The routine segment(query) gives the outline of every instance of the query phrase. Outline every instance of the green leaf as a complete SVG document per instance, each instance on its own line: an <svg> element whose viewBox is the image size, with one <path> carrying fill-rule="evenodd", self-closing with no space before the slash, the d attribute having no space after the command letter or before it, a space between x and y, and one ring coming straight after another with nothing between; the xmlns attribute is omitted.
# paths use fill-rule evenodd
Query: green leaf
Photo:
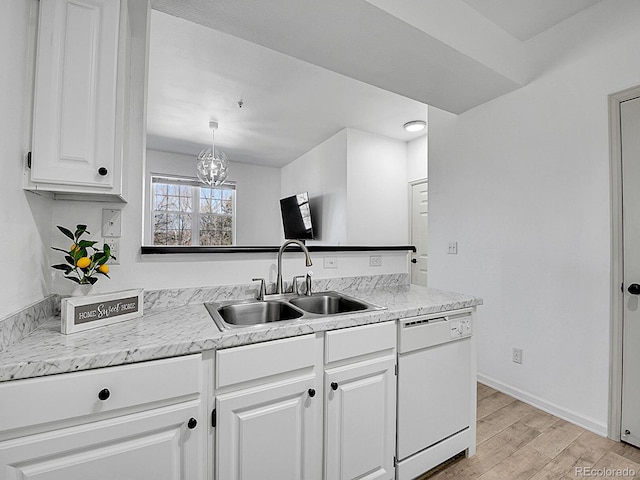
<svg viewBox="0 0 640 480"><path fill-rule="evenodd" d="M68 255L64 257L66 258L65 259L70 265L75 266L75 262L74 258Z"/></svg>
<svg viewBox="0 0 640 480"><path fill-rule="evenodd" d="M99 242L95 241L81 240L77 245L82 248L86 248L91 247L97 243Z"/></svg>
<svg viewBox="0 0 640 480"><path fill-rule="evenodd" d="M60 249L62 248L50 247L54 250L62 252L66 254L69 254L69 251L68 250Z"/></svg>
<svg viewBox="0 0 640 480"><path fill-rule="evenodd" d="M88 234L91 232L86 231L87 226L85 225L79 224L76 226L75 239L79 238L82 234L86 233Z"/></svg>
<svg viewBox="0 0 640 480"><path fill-rule="evenodd" d="M110 256L110 247L109 245L105 243L103 246L103 250L106 255L109 256Z"/></svg>
<svg viewBox="0 0 640 480"><path fill-rule="evenodd" d="M73 281L74 282L80 284L80 280L78 278L69 276L64 277L66 278Z"/></svg>
<svg viewBox="0 0 640 480"><path fill-rule="evenodd" d="M58 264L56 265L52 265L51 268L52 268L65 271L65 274L68 274L74 269L68 265L64 264Z"/></svg>
<svg viewBox="0 0 640 480"><path fill-rule="evenodd" d="M96 283L98 280L98 278L94 277L86 277L87 281L88 279L89 281L92 285Z"/></svg>
<svg viewBox="0 0 640 480"><path fill-rule="evenodd" d="M72 240L76 241L75 240L75 238L73 234L70 230L66 228L61 226L57 226L58 229L66 236Z"/></svg>

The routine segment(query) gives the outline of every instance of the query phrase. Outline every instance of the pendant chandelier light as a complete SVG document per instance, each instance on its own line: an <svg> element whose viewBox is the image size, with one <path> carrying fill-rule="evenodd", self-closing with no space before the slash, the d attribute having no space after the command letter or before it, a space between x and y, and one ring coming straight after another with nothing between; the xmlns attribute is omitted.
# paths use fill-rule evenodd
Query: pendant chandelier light
<svg viewBox="0 0 640 480"><path fill-rule="evenodd" d="M217 186L223 184L227 176L228 166L228 160L226 155L215 147L214 138L215 131L218 127L218 123L210 120L209 125L212 131L212 141L211 148L202 150L198 156L196 165L198 178L201 182L211 186Z"/></svg>

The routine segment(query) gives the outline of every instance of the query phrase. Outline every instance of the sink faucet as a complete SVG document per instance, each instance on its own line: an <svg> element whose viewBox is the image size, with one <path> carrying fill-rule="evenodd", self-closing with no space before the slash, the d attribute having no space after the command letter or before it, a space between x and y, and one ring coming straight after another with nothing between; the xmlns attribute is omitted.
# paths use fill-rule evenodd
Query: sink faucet
<svg viewBox="0 0 640 480"><path fill-rule="evenodd" d="M283 243L278 252L277 263L276 293L283 293L284 288L283 288L282 265L282 255L287 246L294 244L298 245L301 248L305 255L305 263L308 268L312 263L309 252L307 248L301 241L297 240L288 240Z"/></svg>

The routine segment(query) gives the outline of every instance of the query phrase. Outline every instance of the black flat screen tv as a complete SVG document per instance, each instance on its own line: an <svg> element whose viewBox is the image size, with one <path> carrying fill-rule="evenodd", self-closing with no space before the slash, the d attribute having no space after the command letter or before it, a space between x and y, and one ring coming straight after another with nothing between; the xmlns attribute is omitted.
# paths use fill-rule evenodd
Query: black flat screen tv
<svg viewBox="0 0 640 480"><path fill-rule="evenodd" d="M285 239L309 240L314 238L313 228L308 193L302 193L281 199L280 203Z"/></svg>

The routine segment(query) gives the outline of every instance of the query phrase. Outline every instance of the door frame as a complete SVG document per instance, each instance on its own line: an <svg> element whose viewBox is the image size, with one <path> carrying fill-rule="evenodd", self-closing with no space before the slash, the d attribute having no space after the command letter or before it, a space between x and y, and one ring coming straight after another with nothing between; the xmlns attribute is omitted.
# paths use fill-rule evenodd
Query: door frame
<svg viewBox="0 0 640 480"><path fill-rule="evenodd" d="M610 356L608 437L617 441L621 440L622 391L623 341L623 330L624 294L622 290L624 269L623 246L622 197L622 165L620 111L620 103L640 97L640 86L637 86L609 95L609 124L610 170L611 220L610 317Z"/></svg>

